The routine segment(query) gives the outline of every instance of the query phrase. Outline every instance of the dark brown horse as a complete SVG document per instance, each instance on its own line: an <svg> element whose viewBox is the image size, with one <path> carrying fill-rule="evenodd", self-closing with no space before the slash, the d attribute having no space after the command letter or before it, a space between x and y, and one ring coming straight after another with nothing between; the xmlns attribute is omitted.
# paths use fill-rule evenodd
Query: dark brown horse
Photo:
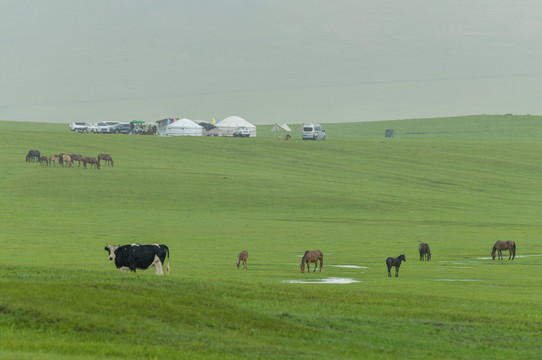
<svg viewBox="0 0 542 360"><path fill-rule="evenodd" d="M73 162L78 161L78 167L80 167L81 163L83 160L83 159L82 155L78 154L72 154L70 155Z"/></svg>
<svg viewBox="0 0 542 360"><path fill-rule="evenodd" d="M39 160L42 165L46 165L48 166L49 164L47 156L41 156Z"/></svg>
<svg viewBox="0 0 542 360"><path fill-rule="evenodd" d="M401 255L396 258L390 257L389 256L386 260L386 264L388 268L388 276L391 277L391 268L395 266L396 270L395 277L398 277L398 274L400 266L402 261L406 262L406 258L405 255Z"/></svg>
<svg viewBox="0 0 542 360"><path fill-rule="evenodd" d="M246 250L242 250L238 255L237 269L239 269L242 262L243 266L243 269L247 269L248 252Z"/></svg>
<svg viewBox="0 0 542 360"><path fill-rule="evenodd" d="M87 167L87 163L91 165L91 167L95 167L98 169L100 169L100 165L99 161L95 158L89 157L87 157L83 159L83 164L85 168Z"/></svg>
<svg viewBox="0 0 542 360"><path fill-rule="evenodd" d="M502 252L502 250L509 250L509 259L507 260L513 260L515 257L516 249L516 245L514 241L508 240L506 241L498 241L494 244L491 255L492 255L492 260L495 260L497 250L498 252L498 259L501 260L503 259Z"/></svg>
<svg viewBox="0 0 542 360"><path fill-rule="evenodd" d="M104 160L106 164L111 164L109 165L114 166L114 163L112 157L108 154L99 154L97 158L98 162L101 162L99 161Z"/></svg>
<svg viewBox="0 0 542 360"><path fill-rule="evenodd" d="M431 254L429 245L426 243L420 243L419 246L420 261L424 260L429 261L431 260Z"/></svg>
<svg viewBox="0 0 542 360"><path fill-rule="evenodd" d="M302 258L300 266L301 267L301 271L303 274L305 267L305 263L306 265L309 273L310 271L310 263L314 261L315 265L313 272L315 272L318 264L318 259L320 262L320 272L322 271L323 263L323 253L319 250L310 250L312 251L307 250L304 254L303 258Z"/></svg>

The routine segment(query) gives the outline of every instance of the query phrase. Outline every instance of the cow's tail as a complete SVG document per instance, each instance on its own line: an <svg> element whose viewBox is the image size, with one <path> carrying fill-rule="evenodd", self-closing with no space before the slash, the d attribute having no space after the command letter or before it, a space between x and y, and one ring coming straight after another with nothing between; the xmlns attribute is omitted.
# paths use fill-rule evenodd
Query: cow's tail
<svg viewBox="0 0 542 360"><path fill-rule="evenodd" d="M170 275L169 274L170 272L169 257L169 249L168 247L164 245L165 249L166 248L167 253L167 257L166 274Z"/></svg>

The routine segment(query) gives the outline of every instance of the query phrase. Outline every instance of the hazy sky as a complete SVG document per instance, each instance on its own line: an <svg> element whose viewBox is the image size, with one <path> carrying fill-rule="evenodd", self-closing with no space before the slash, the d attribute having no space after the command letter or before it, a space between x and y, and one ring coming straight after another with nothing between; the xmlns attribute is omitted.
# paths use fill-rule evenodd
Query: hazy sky
<svg viewBox="0 0 542 360"><path fill-rule="evenodd" d="M2 70L0 96L0 120L63 122L143 119L149 121L172 117L206 120L238 115L255 124L366 121L475 114L542 114L542 0L193 0L0 0L0 65Z"/></svg>

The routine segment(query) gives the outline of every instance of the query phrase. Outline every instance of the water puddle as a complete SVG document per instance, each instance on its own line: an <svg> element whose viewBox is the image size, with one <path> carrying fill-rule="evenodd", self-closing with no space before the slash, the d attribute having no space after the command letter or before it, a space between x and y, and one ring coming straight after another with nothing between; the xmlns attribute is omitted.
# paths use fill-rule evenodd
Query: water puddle
<svg viewBox="0 0 542 360"><path fill-rule="evenodd" d="M516 255L515 258L521 258L534 257L538 257L542 256L542 254L533 254L529 255ZM493 258L489 257L479 257L478 260L490 260ZM506 257L505 255L505 251L503 251L503 257L506 261L507 260L509 255L507 250L506 253ZM497 257L496 258L497 260Z"/></svg>
<svg viewBox="0 0 542 360"><path fill-rule="evenodd" d="M485 280L475 279L433 279L434 281L438 281L455 282L472 282L483 281Z"/></svg>
<svg viewBox="0 0 542 360"><path fill-rule="evenodd" d="M343 278L329 277L331 278L321 279L299 280L286 280L282 281L283 283L300 284L347 284L360 282L360 281L349 278Z"/></svg>
<svg viewBox="0 0 542 360"><path fill-rule="evenodd" d="M327 266L343 268L356 269L367 269L369 268L365 266L351 265L329 265Z"/></svg>

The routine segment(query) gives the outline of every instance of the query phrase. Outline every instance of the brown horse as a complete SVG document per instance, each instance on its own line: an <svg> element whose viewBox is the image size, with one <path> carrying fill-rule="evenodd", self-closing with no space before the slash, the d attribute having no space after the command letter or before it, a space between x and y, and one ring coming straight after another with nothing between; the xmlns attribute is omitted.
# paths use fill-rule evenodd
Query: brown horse
<svg viewBox="0 0 542 360"><path fill-rule="evenodd" d="M73 160L72 160L70 155L64 154L62 154L62 163L61 161L63 168L65 163L66 164L68 165L66 166L73 167Z"/></svg>
<svg viewBox="0 0 542 360"><path fill-rule="evenodd" d="M401 255L396 258L390 257L389 256L386 260L386 264L388 269L388 276L391 277L391 267L395 267L396 270L395 277L398 277L398 274L400 266L402 261L406 262L406 258L405 255Z"/></svg>
<svg viewBox="0 0 542 360"><path fill-rule="evenodd" d="M310 271L310 263L314 261L315 265L313 272L315 272L318 264L318 259L320 262L320 272L322 271L323 261L323 253L319 250L310 250L312 251L307 250L304 254L303 258L302 258L300 266L301 268L301 272L304 273L305 265L306 264L309 273Z"/></svg>
<svg viewBox="0 0 542 360"><path fill-rule="evenodd" d="M39 162L43 165L49 165L48 160L49 159L45 156L41 156L39 160Z"/></svg>
<svg viewBox="0 0 542 360"><path fill-rule="evenodd" d="M502 252L502 250L509 250L509 259L507 260L513 260L515 257L516 249L516 245L514 241L508 240L506 241L498 241L494 244L491 255L492 255L492 260L495 260L497 250L498 252L498 259L501 260L503 259Z"/></svg>
<svg viewBox="0 0 542 360"><path fill-rule="evenodd" d="M242 262L243 266L243 269L247 269L248 252L246 250L242 250L238 255L237 269L239 269Z"/></svg>
<svg viewBox="0 0 542 360"><path fill-rule="evenodd" d="M424 260L429 261L431 260L431 254L429 245L426 243L420 243L419 246L420 261Z"/></svg>
<svg viewBox="0 0 542 360"><path fill-rule="evenodd" d="M100 169L100 164L98 160L95 158L87 157L83 159L83 164L86 169L87 163L91 165L91 167L95 167L98 169Z"/></svg>
<svg viewBox="0 0 542 360"><path fill-rule="evenodd" d="M49 158L49 165L52 165L54 162L55 166L56 166L56 165L59 160L59 159L58 155L51 155Z"/></svg>
<svg viewBox="0 0 542 360"><path fill-rule="evenodd" d="M97 158L98 162L101 162L99 161L104 160L106 164L111 164L109 165L114 166L114 163L112 157L108 154L99 154Z"/></svg>
<svg viewBox="0 0 542 360"><path fill-rule="evenodd" d="M82 155L78 154L72 154L70 155L73 162L78 161L78 167L80 167L81 163L83 160L83 159Z"/></svg>

